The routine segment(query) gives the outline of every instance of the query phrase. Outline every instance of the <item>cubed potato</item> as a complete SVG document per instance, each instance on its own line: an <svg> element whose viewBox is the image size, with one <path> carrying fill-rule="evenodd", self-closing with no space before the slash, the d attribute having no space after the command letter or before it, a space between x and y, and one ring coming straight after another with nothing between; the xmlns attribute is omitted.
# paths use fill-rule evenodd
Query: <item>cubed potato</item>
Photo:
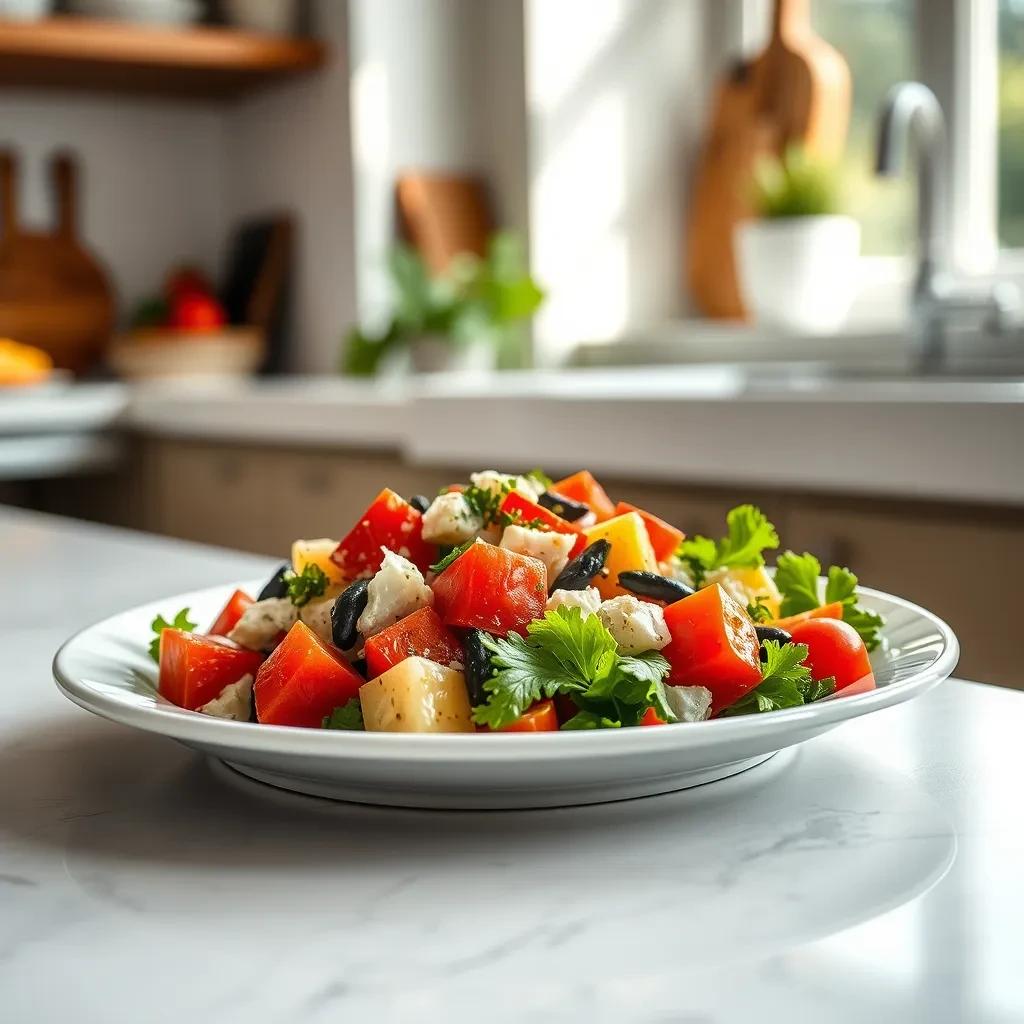
<svg viewBox="0 0 1024 1024"><path fill-rule="evenodd" d="M719 583L743 609L759 600L767 607L773 618L778 617L781 600L781 596L774 582L764 566L759 567L723 569L710 572L706 578L706 584Z"/></svg>
<svg viewBox="0 0 1024 1024"><path fill-rule="evenodd" d="M337 565L331 561L331 555L338 546L338 542L328 538L307 540L297 540L292 543L292 567L296 573L301 573L305 565L314 564L326 574L330 583L339 585L346 582Z"/></svg>
<svg viewBox="0 0 1024 1024"><path fill-rule="evenodd" d="M471 710L463 673L418 656L407 658L375 679L364 684L359 692L366 731L409 732L475 732Z"/></svg>
<svg viewBox="0 0 1024 1024"><path fill-rule="evenodd" d="M641 571L658 572L658 564L644 522L638 513L631 512L611 518L584 531L588 544L600 539L607 540L611 545L605 567L608 572L595 578L594 583L604 600L630 593L617 585L618 574L625 571Z"/></svg>

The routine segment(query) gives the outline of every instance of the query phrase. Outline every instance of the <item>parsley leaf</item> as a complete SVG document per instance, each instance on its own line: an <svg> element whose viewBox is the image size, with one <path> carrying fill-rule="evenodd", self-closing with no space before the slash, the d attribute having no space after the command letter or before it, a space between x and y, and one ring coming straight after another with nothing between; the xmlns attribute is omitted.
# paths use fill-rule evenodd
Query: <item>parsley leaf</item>
<svg viewBox="0 0 1024 1024"><path fill-rule="evenodd" d="M453 548L439 561L430 566L430 571L437 575L449 567L454 561L468 550L475 542L475 538L472 538L462 544Z"/></svg>
<svg viewBox="0 0 1024 1024"><path fill-rule="evenodd" d="M490 525L498 516L500 506L507 494L514 488L515 478L511 476L502 476L498 487L480 487L472 483L460 492L471 514L481 519L484 527Z"/></svg>
<svg viewBox="0 0 1024 1024"><path fill-rule="evenodd" d="M726 516L728 535L717 541L699 535L683 541L678 551L678 556L688 567L698 585L702 584L707 573L720 568L748 568L762 566L764 562L762 551L779 547L779 539L774 526L759 509L752 505L747 504L733 508Z"/></svg>
<svg viewBox="0 0 1024 1024"><path fill-rule="evenodd" d="M758 595L753 602L747 604L746 609L748 615L755 624L759 624L771 621L774 617L770 608L765 602L766 595Z"/></svg>
<svg viewBox="0 0 1024 1024"><path fill-rule="evenodd" d="M848 568L833 565L829 568L823 602L819 596L819 580L822 569L817 558L808 552L801 555L788 551L778 557L775 582L783 596L780 615L787 616L810 610L825 604L839 602L843 605L842 619L857 630L870 652L879 646L878 634L885 622L882 616L865 608L858 603L856 590L858 579Z"/></svg>
<svg viewBox="0 0 1024 1024"><path fill-rule="evenodd" d="M780 610L780 616L785 617L816 608L822 603L819 596L819 579L821 568L819 560L809 552L799 555L792 551L786 551L778 557L776 566L775 583L783 597Z"/></svg>
<svg viewBox="0 0 1024 1024"><path fill-rule="evenodd" d="M282 577L289 598L295 607L301 607L307 604L312 598L321 596L325 593L329 581L328 577L320 567L312 563L307 563L299 574L287 569Z"/></svg>
<svg viewBox="0 0 1024 1024"><path fill-rule="evenodd" d="M352 697L345 705L335 707L329 715L323 718L322 728L329 729L355 731L361 731L365 729L360 700L356 697Z"/></svg>
<svg viewBox="0 0 1024 1024"><path fill-rule="evenodd" d="M614 638L596 616L583 617L580 609L562 607L529 624L525 638L512 634L505 638L483 635L483 644L491 653L492 677L483 683L488 702L473 709L474 721L496 729L511 723L537 701L560 694L571 695L585 717L575 716L567 728L617 727L637 724L649 706L668 722L677 720L665 699L663 677L669 672L668 662L657 651L638 655L620 655Z"/></svg>
<svg viewBox="0 0 1024 1024"><path fill-rule="evenodd" d="M534 468L523 475L544 491L550 490L554 483L551 477L546 474L541 468Z"/></svg>
<svg viewBox="0 0 1024 1024"><path fill-rule="evenodd" d="M756 713L803 705L834 693L835 681L832 677L818 681L812 680L810 670L804 663L808 653L807 645L790 643L782 644L769 640L761 644L766 658L762 668L762 682L721 713L723 717Z"/></svg>
<svg viewBox="0 0 1024 1024"><path fill-rule="evenodd" d="M160 659L160 637L164 629L176 629L188 632L193 632L197 628L197 624L188 620L190 608L182 608L169 623L160 613L155 618L151 624L151 628L156 635L149 645L149 655L158 664Z"/></svg>
<svg viewBox="0 0 1024 1024"><path fill-rule="evenodd" d="M861 636L869 652L879 647L880 640L878 634L884 623L884 617L858 604L856 590L858 578L846 567L831 566L828 573L825 596L825 603L840 601L843 606L843 620L853 626Z"/></svg>

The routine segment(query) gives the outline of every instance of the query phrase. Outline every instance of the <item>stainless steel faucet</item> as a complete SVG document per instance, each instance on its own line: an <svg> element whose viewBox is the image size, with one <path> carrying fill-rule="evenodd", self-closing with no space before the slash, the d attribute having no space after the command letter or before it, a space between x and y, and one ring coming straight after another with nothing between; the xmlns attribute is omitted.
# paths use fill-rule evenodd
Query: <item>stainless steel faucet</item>
<svg viewBox="0 0 1024 1024"><path fill-rule="evenodd" d="M967 287L953 279L948 253L947 139L943 112L935 93L919 82L903 82L892 86L885 101L880 122L876 166L877 175L892 176L901 170L912 137L916 149L918 182L918 265L912 292L910 336L917 368L929 373L941 367L946 358L947 329L954 320L972 319L988 332L1001 334L1009 328L1017 304L1015 288L1003 286Z"/></svg>

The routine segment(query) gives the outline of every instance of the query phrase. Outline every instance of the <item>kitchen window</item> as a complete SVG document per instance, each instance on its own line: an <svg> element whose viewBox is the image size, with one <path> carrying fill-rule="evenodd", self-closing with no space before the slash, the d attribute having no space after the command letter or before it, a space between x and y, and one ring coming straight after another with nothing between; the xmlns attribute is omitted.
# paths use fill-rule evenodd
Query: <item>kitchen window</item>
<svg viewBox="0 0 1024 1024"><path fill-rule="evenodd" d="M952 259L962 269L975 272L1018 271L1024 266L1024 0L811 0L814 28L845 55L852 71L854 94L844 181L849 211L862 222L865 256L909 256L912 251L915 226L912 171L901 181L879 181L873 175L875 133L881 105L888 87L898 80L917 79L932 87L945 111L949 136L949 236ZM764 39L773 0L742 0L741 37L745 50L758 49Z"/></svg>

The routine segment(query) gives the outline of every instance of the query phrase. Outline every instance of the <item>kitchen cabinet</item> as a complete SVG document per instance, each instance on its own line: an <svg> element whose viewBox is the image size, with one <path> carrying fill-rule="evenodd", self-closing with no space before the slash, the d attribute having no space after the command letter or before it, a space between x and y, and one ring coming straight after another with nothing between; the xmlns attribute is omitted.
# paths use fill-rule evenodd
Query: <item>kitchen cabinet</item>
<svg viewBox="0 0 1024 1024"><path fill-rule="evenodd" d="M791 504L785 538L794 549L815 551L825 560L849 564L864 585L892 592L934 611L954 627L962 646L958 675L1024 689L1024 670L1010 616L1019 603L1020 567L1024 562L1024 516L1019 512L918 505L880 504L873 508L861 500L843 508L832 500L804 497Z"/></svg>

